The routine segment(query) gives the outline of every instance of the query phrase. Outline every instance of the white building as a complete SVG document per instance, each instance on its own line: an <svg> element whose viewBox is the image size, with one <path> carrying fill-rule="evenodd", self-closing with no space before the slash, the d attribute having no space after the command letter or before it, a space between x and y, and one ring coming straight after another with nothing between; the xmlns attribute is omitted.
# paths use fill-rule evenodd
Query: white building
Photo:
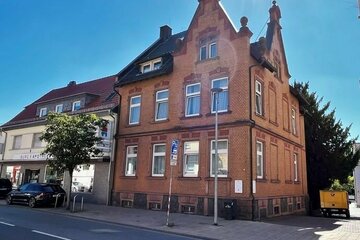
<svg viewBox="0 0 360 240"><path fill-rule="evenodd" d="M8 122L1 126L2 133L3 137L5 134L4 152L0 162L1 168L1 177L8 177L12 182L14 187L30 182L57 182L64 185L64 188L67 189L66 175L57 173L50 168L47 164L46 156L42 155L45 145L39 138L42 134L45 128L46 118L47 113L51 111L56 112L62 112L70 114L91 113L95 113L100 117L109 121L108 126L98 130L98 134L103 138L102 144L97 146L103 150L103 155L95 159L91 159L90 165L85 165L79 166L79 171L74 171L73 179L75 183L82 186L81 188L72 188L72 190L88 193L87 198L94 202L101 203L109 203L112 181L113 155L112 151L113 141L113 136L115 135L116 115L112 111L118 104L119 99L117 94L113 90L113 85L116 79L114 76L111 76L79 84L73 81L69 83L66 87L55 89L49 92L36 101L25 107L26 108Z"/></svg>

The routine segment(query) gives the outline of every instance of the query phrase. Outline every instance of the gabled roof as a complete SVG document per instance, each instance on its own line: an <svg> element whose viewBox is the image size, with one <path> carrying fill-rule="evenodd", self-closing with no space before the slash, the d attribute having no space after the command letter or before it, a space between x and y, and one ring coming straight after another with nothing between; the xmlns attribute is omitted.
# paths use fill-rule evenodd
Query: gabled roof
<svg viewBox="0 0 360 240"><path fill-rule="evenodd" d="M120 86L161 75L166 74L172 72L173 66L173 57L171 54L176 50L177 44L177 39L183 39L186 35L188 31L185 31L172 35L167 38L160 38L157 40L148 48L138 56L127 66L121 71L117 74L118 80L115 84L115 86ZM162 57L162 66L160 69L152 71L145 73L140 72L139 64L155 59L161 57Z"/></svg>
<svg viewBox="0 0 360 240"><path fill-rule="evenodd" d="M89 112L98 110L103 109L111 109L117 105L119 100L118 95L109 96L114 92L113 87L117 76L110 76L78 84L69 84L68 86L61 88L52 90L44 95L40 98L24 108L25 109L8 122L1 126L5 128L14 125L44 120L44 118L40 118L36 116L37 107L42 104L52 102L56 103L66 99L70 97L82 95L91 95L92 99L87 105L78 112Z"/></svg>

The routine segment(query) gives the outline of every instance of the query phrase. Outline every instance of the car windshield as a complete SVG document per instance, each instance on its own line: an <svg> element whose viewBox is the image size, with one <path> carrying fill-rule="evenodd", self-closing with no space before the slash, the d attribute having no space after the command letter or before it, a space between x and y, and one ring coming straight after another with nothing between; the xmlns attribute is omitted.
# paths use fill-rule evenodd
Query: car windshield
<svg viewBox="0 0 360 240"><path fill-rule="evenodd" d="M54 192L53 188L50 186L43 186L43 190L46 192Z"/></svg>

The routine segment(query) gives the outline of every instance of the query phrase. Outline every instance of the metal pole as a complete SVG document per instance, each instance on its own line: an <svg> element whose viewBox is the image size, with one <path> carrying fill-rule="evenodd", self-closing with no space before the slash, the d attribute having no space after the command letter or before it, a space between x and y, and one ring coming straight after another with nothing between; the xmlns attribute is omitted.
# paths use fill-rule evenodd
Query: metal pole
<svg viewBox="0 0 360 240"><path fill-rule="evenodd" d="M215 170L214 189L214 225L218 225L218 95L219 93L218 92L214 92L215 96L215 140Z"/></svg>
<svg viewBox="0 0 360 240"><path fill-rule="evenodd" d="M172 180L173 170L173 166L170 166L170 179L169 194L168 203L167 216L166 225L169 227L173 225L169 223L170 217L170 208L171 204L170 203L171 199L172 185Z"/></svg>

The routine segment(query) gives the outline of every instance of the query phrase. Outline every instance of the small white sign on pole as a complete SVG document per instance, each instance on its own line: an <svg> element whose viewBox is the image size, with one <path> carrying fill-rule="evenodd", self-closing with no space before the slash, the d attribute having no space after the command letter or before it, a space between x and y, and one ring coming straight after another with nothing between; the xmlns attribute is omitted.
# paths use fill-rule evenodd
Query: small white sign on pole
<svg viewBox="0 0 360 240"><path fill-rule="evenodd" d="M171 152L170 165L172 166L176 166L177 164L177 158L178 148L179 140L173 140L172 143L171 148Z"/></svg>

